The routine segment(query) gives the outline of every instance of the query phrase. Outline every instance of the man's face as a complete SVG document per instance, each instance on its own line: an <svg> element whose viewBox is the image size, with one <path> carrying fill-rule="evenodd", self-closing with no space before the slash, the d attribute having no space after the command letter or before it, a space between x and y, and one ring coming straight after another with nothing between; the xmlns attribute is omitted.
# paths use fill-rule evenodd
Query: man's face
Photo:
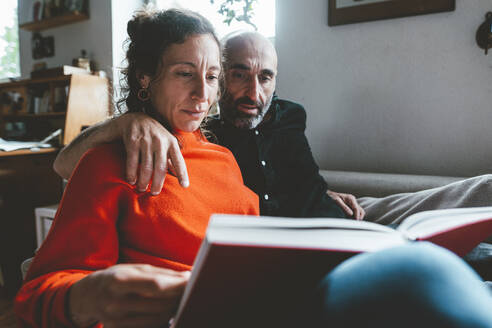
<svg viewBox="0 0 492 328"><path fill-rule="evenodd" d="M219 102L222 117L223 117L237 127L244 129L253 129L262 121L271 103L276 84L277 60L275 51L268 41L260 39L246 39L234 41L227 54L227 60L225 70L225 84L222 89L222 96Z"/></svg>

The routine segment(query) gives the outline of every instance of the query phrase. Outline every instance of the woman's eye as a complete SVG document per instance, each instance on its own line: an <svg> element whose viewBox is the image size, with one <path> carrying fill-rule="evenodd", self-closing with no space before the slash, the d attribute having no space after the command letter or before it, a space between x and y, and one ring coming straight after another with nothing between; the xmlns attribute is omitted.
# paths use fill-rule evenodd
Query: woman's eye
<svg viewBox="0 0 492 328"><path fill-rule="evenodd" d="M216 75L210 75L207 77L208 79L214 81L212 80L217 80L218 78L218 76Z"/></svg>

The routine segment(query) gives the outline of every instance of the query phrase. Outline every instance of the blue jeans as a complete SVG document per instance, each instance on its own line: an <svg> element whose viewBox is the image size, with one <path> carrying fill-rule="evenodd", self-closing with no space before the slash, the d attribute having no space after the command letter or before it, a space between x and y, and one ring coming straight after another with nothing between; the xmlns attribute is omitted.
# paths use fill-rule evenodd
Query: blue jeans
<svg viewBox="0 0 492 328"><path fill-rule="evenodd" d="M314 297L310 297L300 327L435 327L492 327L492 296L476 273L459 258L447 250L426 242L420 242L372 253L367 253L355 256L339 265L325 277L317 288Z"/></svg>

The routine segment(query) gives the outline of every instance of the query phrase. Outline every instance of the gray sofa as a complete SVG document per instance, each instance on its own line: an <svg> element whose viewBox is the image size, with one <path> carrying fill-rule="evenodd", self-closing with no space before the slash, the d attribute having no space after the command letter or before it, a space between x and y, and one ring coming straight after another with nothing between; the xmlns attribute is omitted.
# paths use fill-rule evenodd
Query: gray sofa
<svg viewBox="0 0 492 328"><path fill-rule="evenodd" d="M374 197L382 197L393 194L407 192L413 192L445 185L466 178L462 177L438 176L420 175L376 173L356 172L348 171L320 170L320 174L324 177L331 189L338 192L349 193L359 197L369 196Z"/></svg>

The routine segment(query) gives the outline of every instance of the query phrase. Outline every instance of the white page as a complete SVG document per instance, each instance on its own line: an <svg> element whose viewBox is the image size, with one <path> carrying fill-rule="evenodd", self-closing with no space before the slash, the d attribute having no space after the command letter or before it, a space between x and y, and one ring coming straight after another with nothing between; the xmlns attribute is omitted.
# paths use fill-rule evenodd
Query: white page
<svg viewBox="0 0 492 328"><path fill-rule="evenodd" d="M415 239L424 237L449 229L488 219L492 217L492 207L475 207L473 208L462 208L437 210L421 212L410 216L401 223L397 230L402 232L411 239Z"/></svg>
<svg viewBox="0 0 492 328"><path fill-rule="evenodd" d="M52 146L49 144L41 144L38 142L30 142L12 141L8 141L1 138L0 139L0 150L5 151L12 151L21 149L42 148L48 148Z"/></svg>

